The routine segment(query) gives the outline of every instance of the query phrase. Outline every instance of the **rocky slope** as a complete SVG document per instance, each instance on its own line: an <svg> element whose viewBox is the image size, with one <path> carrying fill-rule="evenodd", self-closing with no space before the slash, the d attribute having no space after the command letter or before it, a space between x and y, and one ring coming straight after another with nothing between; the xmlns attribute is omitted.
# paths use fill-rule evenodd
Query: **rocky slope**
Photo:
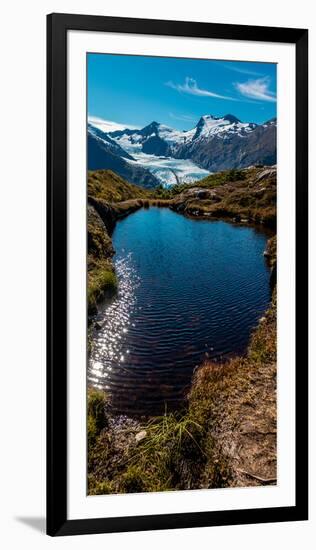
<svg viewBox="0 0 316 550"><path fill-rule="evenodd" d="M231 170L212 175L198 182L198 185L184 186L180 187L180 192L176 193L171 201L170 206L173 210L192 216L227 219L243 223L259 223L274 228L276 224L276 167L265 167L261 168L251 167L243 170Z"/></svg>
<svg viewBox="0 0 316 550"><path fill-rule="evenodd" d="M215 172L232 168L243 168L254 164L271 165L275 164L276 160L276 125L273 121L262 125L254 125L237 131L238 123L231 125L236 127L235 131L215 132L205 135L202 133L197 135L191 140L176 147L173 154L177 158L190 159L200 166L207 169L211 172Z"/></svg>

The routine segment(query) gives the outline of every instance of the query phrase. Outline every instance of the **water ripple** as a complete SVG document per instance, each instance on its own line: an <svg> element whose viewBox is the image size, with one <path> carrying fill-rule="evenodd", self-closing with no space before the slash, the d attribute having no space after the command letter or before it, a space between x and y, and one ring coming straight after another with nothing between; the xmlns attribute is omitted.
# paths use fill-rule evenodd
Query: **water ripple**
<svg viewBox="0 0 316 550"><path fill-rule="evenodd" d="M262 256L267 236L250 228L238 227L222 222L198 222L184 218L168 210L154 209L140 211L119 222L114 233L115 267L119 282L118 295L100 309L97 319L99 329L93 333L94 344L88 367L88 380L90 384L105 388L110 392L113 409L120 413L135 414L156 414L164 411L166 404L169 409L179 407L190 384L193 368L206 358L217 359L232 353L244 351L251 331L266 308L269 300L269 273Z"/></svg>

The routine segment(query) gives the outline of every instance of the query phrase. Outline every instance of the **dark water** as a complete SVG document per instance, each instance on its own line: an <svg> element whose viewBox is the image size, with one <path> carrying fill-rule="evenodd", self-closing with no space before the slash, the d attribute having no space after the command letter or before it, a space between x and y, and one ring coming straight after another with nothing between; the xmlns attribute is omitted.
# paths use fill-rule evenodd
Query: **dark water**
<svg viewBox="0 0 316 550"><path fill-rule="evenodd" d="M119 295L108 305L104 305L97 318L101 327L94 335L94 347L88 370L88 383L107 388L111 395L113 409L118 412L132 414L156 414L179 407L190 384L194 367L207 358L216 358L244 351L247 345L250 333L267 307L270 298L269 273L263 255L267 237L264 233L249 227L242 227L219 221L191 220L162 207L138 211L117 223L113 236L116 270L119 277Z"/></svg>

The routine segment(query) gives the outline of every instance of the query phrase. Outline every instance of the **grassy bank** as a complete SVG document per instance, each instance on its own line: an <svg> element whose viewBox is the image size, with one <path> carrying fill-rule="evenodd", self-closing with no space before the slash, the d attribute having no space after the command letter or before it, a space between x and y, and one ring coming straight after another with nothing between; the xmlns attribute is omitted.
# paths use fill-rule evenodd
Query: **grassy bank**
<svg viewBox="0 0 316 550"><path fill-rule="evenodd" d="M88 314L93 314L96 310L97 303L104 298L107 294L115 292L117 285L117 281L112 262L112 258L114 251L111 239L102 220L94 208L88 204L88 222L87 226L88 232L88 253L87 264L88 284L87 288L88 310Z"/></svg>
<svg viewBox="0 0 316 550"><path fill-rule="evenodd" d="M258 168L254 167L243 170L232 170L211 175L191 186L182 186L177 190L173 190L174 195L171 201L171 208L179 212L192 216L206 217L216 219L226 219L236 222L260 224L273 228L276 226L276 168Z"/></svg>
<svg viewBox="0 0 316 550"><path fill-rule="evenodd" d="M141 208L148 208L152 206L166 207L170 206L170 200L155 197L152 192L127 182L110 170L101 170L90 172L88 178L88 306L89 315L96 313L97 304L107 296L113 295L117 288L117 281L112 259L114 252L112 244L111 235L117 221Z"/></svg>
<svg viewBox="0 0 316 550"><path fill-rule="evenodd" d="M115 203L131 199L146 198L150 197L151 193L146 189L127 182L113 171L109 170L97 170L88 172L88 196L93 198L102 200L109 203Z"/></svg>

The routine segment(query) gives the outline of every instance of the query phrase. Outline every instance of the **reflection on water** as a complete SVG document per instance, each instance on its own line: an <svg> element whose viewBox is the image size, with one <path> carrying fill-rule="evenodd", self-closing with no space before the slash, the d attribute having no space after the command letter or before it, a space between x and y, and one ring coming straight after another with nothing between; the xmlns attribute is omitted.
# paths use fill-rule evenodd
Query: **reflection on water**
<svg viewBox="0 0 316 550"><path fill-rule="evenodd" d="M109 389L107 382L113 363L117 365L121 365L121 369L130 352L130 350L125 345L126 337L131 324L135 326L135 323L131 323L131 314L136 306L136 299L135 290L140 283L140 279L132 265L131 256L131 252L124 258L122 258L116 262L115 267L119 283L119 287L118 294L109 305L101 307L96 320L96 325L97 329L94 331L93 346L93 350L90 361L90 367L88 373L88 380L96 387Z"/></svg>
<svg viewBox="0 0 316 550"><path fill-rule="evenodd" d="M167 209L152 208L138 211L118 223L114 232L115 266L119 281L118 295L109 303L100 308L93 337L93 350L89 361L88 382L94 386L106 388L111 396L113 410L119 413L134 414L157 414L179 407L190 384L194 367L206 359L215 359L245 350L251 331L266 308L270 298L269 273L263 257L267 236L253 228L236 226L223 222L190 220Z"/></svg>

